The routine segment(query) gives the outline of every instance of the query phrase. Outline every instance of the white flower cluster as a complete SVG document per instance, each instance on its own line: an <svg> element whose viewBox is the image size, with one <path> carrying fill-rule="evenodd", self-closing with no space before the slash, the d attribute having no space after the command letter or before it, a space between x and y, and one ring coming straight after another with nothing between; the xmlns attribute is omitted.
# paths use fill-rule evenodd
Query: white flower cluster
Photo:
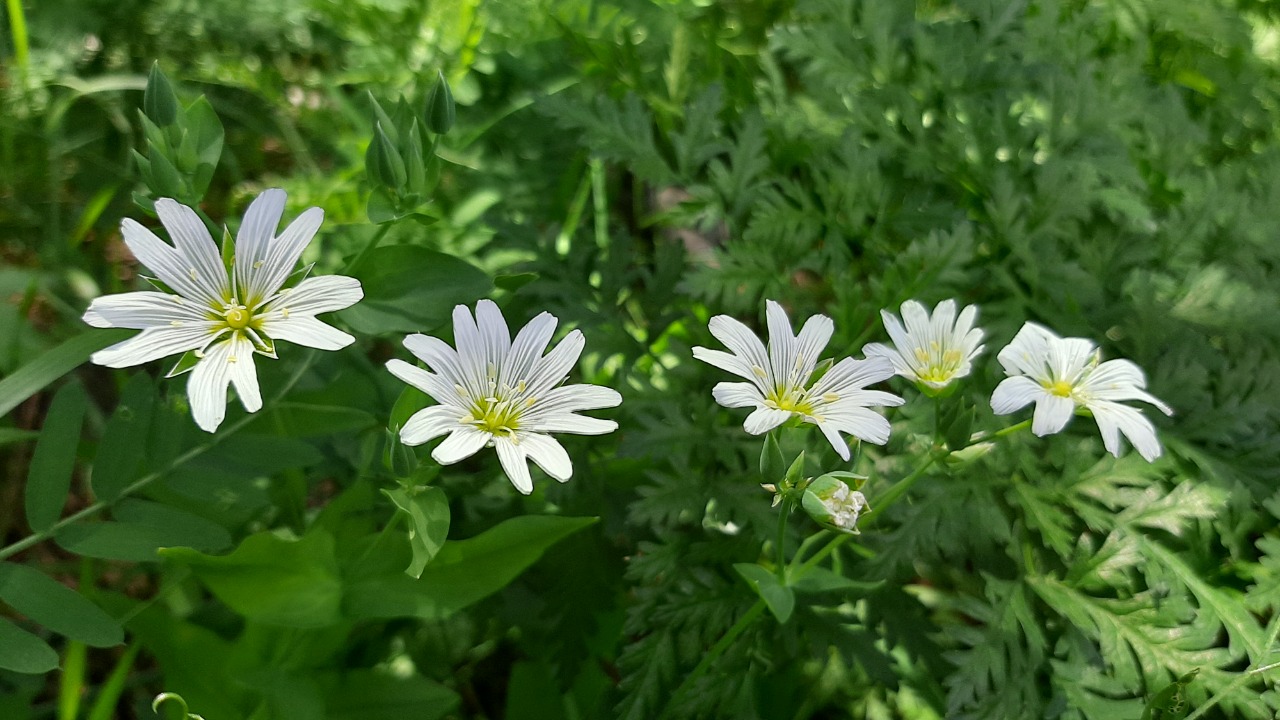
<svg viewBox="0 0 1280 720"><path fill-rule="evenodd" d="M710 330L732 353L696 347L693 356L749 381L717 384L712 395L722 407L754 407L743 425L748 433L761 434L793 419L818 426L841 457L848 461L850 451L839 432L880 445L888 441L890 423L866 407L902 405L902 397L863 388L897 374L912 381L926 394L939 397L955 389L954 382L970 374L973 359L983 351L983 330L976 328L977 308L969 305L958 313L954 299L940 302L930 314L923 305L911 299L901 306L902 320L886 310L881 313L893 346L877 343L864 346L865 361L846 358L815 378L819 355L832 336L834 325L824 314L810 317L796 337L779 303L767 301L768 348L743 323L722 314L711 319ZM1153 425L1139 410L1121 403L1130 399L1150 403L1169 416L1171 408L1145 391L1146 381L1141 369L1128 360L1101 361L1100 351L1087 339L1061 337L1030 321L997 356L1008 377L998 385L990 401L995 414L1009 414L1035 402L1032 431L1040 437L1061 431L1076 412L1086 412L1096 419L1107 450L1118 457L1121 449L1120 436L1126 437L1146 460L1153 461L1162 453Z"/></svg>

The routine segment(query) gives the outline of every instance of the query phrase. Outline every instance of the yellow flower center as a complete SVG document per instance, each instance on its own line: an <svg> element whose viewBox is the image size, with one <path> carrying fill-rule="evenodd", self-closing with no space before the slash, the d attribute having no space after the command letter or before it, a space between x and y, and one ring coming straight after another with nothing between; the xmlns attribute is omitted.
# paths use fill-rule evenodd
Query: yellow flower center
<svg viewBox="0 0 1280 720"><path fill-rule="evenodd" d="M226 322L232 329L237 330L242 329L249 325L252 317L245 306L237 306L227 311L225 318Z"/></svg>
<svg viewBox="0 0 1280 720"><path fill-rule="evenodd" d="M921 367L916 374L922 381L934 383L944 383L950 380L960 367L964 358L962 351L953 348L942 350L938 342L932 341L928 349L915 347L914 354Z"/></svg>
<svg viewBox="0 0 1280 720"><path fill-rule="evenodd" d="M490 367L488 386L489 395L484 397L472 397L464 387L456 386L460 395L470 401L471 411L461 419L462 423L472 425L478 429L496 436L503 435L516 439L515 433L520 428L520 416L537 402L537 397L523 397L526 390L526 383L522 380L514 387L503 385L499 388L496 379L496 369Z"/></svg>
<svg viewBox="0 0 1280 720"><path fill-rule="evenodd" d="M1045 383L1044 386L1053 394L1062 397L1070 397L1072 393L1073 389L1071 384L1064 380L1057 380L1050 383Z"/></svg>
<svg viewBox="0 0 1280 720"><path fill-rule="evenodd" d="M807 397L803 389L794 387L775 387L765 398L765 405L772 408L811 416L814 414L814 407L812 403Z"/></svg>

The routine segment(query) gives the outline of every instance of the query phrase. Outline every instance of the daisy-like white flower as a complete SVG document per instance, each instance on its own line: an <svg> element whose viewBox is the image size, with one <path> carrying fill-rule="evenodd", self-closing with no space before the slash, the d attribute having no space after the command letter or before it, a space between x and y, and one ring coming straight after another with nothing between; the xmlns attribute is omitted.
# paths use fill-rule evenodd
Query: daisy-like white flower
<svg viewBox="0 0 1280 720"><path fill-rule="evenodd" d="M428 366L425 370L398 359L388 360L387 367L395 376L433 397L439 404L414 413L399 431L402 443L415 446L447 434L431 455L442 466L463 460L486 446L493 446L508 477L520 493L531 494L533 485L526 459L531 460L557 481L566 482L572 474L572 459L550 433L603 434L616 430L617 422L579 415L583 411L618 406L623 399L617 391L602 386L562 384L580 356L585 342L582 332L573 330L544 357L544 352L558 323L557 318L545 311L533 319L512 338L499 307L489 299L478 302L474 319L466 305L455 306L453 317L456 350L438 338L420 334L406 336L404 347Z"/></svg>
<svg viewBox="0 0 1280 720"><path fill-rule="evenodd" d="M290 282L295 264L323 221L323 210L313 207L303 212L278 236L274 235L285 208L286 192L273 188L261 194L250 204L233 244L219 250L195 211L169 198L156 200L155 209L173 242L172 246L132 219L122 221L123 239L133 255L157 277L152 282L159 290L108 295L94 299L82 319L93 327L141 329L140 334L92 355L93 363L115 368L133 366L170 355L186 353L168 374L169 378L189 371L188 398L198 427L212 433L224 419L228 386L233 384L246 411L255 412L263 406L254 364L254 354L276 358L275 339L326 350L336 350L351 344L355 338L315 318L316 314L343 309L363 298L359 281L343 276L304 277L296 283Z"/></svg>
<svg viewBox="0 0 1280 720"><path fill-rule="evenodd" d="M1038 437L1056 433L1064 428L1077 408L1087 409L1096 420L1107 450L1118 457L1121 449L1120 435L1124 435L1147 461L1153 461L1163 453L1153 425L1139 410L1120 403L1127 400L1140 400L1151 404L1167 415L1174 413L1169 406L1145 391L1146 381L1142 370L1129 360L1118 359L1101 362L1100 353L1091 341L1081 338L1062 338L1042 326L1027 321L1007 347L1000 351L998 358L1008 377L997 386L991 398L992 409L997 414L1009 414L1035 402L1032 430Z"/></svg>
<svg viewBox="0 0 1280 720"><path fill-rule="evenodd" d="M893 342L893 348L876 342L863 347L866 357L884 357L892 363L896 373L917 383L934 392L941 390L957 379L968 375L971 370L971 362L985 347L981 344L984 332L974 327L977 313L976 306L971 305L964 308L957 319L956 301L949 299L937 304L931 316L920 302L909 300L901 305L902 321L886 310L881 311L883 322Z"/></svg>
<svg viewBox="0 0 1280 720"><path fill-rule="evenodd" d="M745 420L744 430L757 435L770 431L793 417L817 425L844 461L850 458L849 446L841 436L842 432L873 443L884 444L889 438L890 423L867 406L898 406L905 400L888 392L863 389L867 386L887 379L895 373L892 364L884 358L842 359L810 386L809 381L834 330L833 320L821 314L808 318L797 337L781 305L771 300L767 302L768 349L745 324L723 314L710 319L709 331L732 352L728 353L696 346L692 353L698 359L743 378L750 382L721 382L713 388L713 398L727 408L755 407Z"/></svg>

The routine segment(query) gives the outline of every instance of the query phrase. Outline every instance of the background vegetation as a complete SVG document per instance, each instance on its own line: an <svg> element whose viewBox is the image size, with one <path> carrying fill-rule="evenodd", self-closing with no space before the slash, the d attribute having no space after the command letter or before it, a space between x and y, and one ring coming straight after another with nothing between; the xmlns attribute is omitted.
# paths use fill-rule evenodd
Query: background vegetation
<svg viewBox="0 0 1280 720"><path fill-rule="evenodd" d="M62 516L105 501L110 519L78 523L0 564L0 614L51 643L62 670L40 675L0 670L0 718L150 717L155 693L175 690L205 719L406 717L1069 718L1136 720L1160 690L1194 671L1177 717L1273 718L1280 706L1274 645L1280 622L1280 283L1280 25L1273 4L1248 0L797 2L287 0L49 0L9 2L0 73L0 455L0 538L15 543L36 529L23 504L39 430L57 438L74 479ZM441 142L435 225L396 224L384 242L451 254L485 272L469 297L419 296L418 330L443 332L450 304L496 295L514 326L547 309L589 338L578 376L622 391L617 434L567 441L576 475L562 487L543 478L530 498L514 494L490 456L422 475L449 495L453 538L472 538L512 517L599 517L585 529L556 526L520 564L527 572L462 606L378 613L355 602L351 566L395 510L379 492L402 467L384 459L385 424L401 388L379 365L402 352L396 335L361 332L355 349L317 357L287 399L188 463L171 461L205 442L184 412L182 382L73 363L55 373L47 352L86 333L79 316L92 296L131 289L138 271L117 231L142 186L130 150L144 145L136 110L155 59L187 102L204 93L225 125L225 146L202 209L231 224L261 188L285 187L291 212L319 204L327 220L307 259L332 272L369 242L363 158L373 125L368 99L422 98L442 68L458 101L458 124ZM709 397L719 373L690 359L713 313L758 320L765 297L837 321L830 353L851 354L881 336L879 309L952 297L981 305L989 352L961 393L983 413L1000 371L992 356L1028 318L1137 362L1176 416L1158 419L1165 459L1110 458L1087 422L1049 440L1019 434L974 464L933 470L832 559L857 586L805 596L786 625L767 615L738 626L757 601L732 565L758 561L777 526L755 466L759 443ZM343 606L300 627L254 602L228 602L191 561L155 555L157 546L277 556L269 530L303 537L298 563L337 583ZM12 590L31 567L74 588L124 627L120 639L46 626ZM927 446L934 418L910 388L888 449L863 454L868 499L911 471ZM153 471L162 476L136 498L102 492L104 468L117 487ZM294 363L262 363L266 396L284 386ZM694 669L733 627L741 630L711 668ZM398 574L408 547L376 552ZM793 544L814 533L798 516L787 527ZM835 455L815 441L809 450L830 468ZM40 383L18 369L45 367Z"/></svg>

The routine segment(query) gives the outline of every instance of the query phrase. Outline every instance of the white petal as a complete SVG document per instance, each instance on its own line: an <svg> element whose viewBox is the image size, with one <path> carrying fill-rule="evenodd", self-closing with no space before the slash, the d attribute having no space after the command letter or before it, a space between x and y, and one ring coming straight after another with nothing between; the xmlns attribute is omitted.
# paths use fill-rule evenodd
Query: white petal
<svg viewBox="0 0 1280 720"><path fill-rule="evenodd" d="M94 353L91 357L91 361L96 364L114 368L122 368L140 364L171 355L201 348L215 336L211 330L213 323L205 323L199 326L194 325L178 327L157 327L146 329L131 338Z"/></svg>
<svg viewBox="0 0 1280 720"><path fill-rule="evenodd" d="M526 496L532 492L533 486L531 478L526 462L524 452L508 438L495 438L494 443L502 467L517 490Z"/></svg>
<svg viewBox="0 0 1280 720"><path fill-rule="evenodd" d="M830 317L819 314L810 317L805 323L798 335L795 344L795 349L797 356L796 378L798 383L806 383L816 367L820 355L827 345L834 331L834 324Z"/></svg>
<svg viewBox="0 0 1280 720"><path fill-rule="evenodd" d="M443 465L452 464L469 457L485 446L494 437L489 433L468 426L455 428L448 437L431 453L434 460Z"/></svg>
<svg viewBox="0 0 1280 720"><path fill-rule="evenodd" d="M461 372L461 383L473 397L485 397L489 395L487 362L484 348L478 327L467 305L456 305L452 314L456 352Z"/></svg>
<svg viewBox="0 0 1280 720"><path fill-rule="evenodd" d="M207 349L204 357L195 366L190 374L187 387L189 402L194 420L199 427L207 432L214 432L225 418L227 389L230 382L230 368L227 360L231 353L233 345L229 340L215 344Z"/></svg>
<svg viewBox="0 0 1280 720"><path fill-rule="evenodd" d="M325 350L336 350L346 347L355 341L354 337L327 324L313 317L301 316L292 316L287 319L264 320L262 327L263 332L272 339L288 341L299 345Z"/></svg>
<svg viewBox="0 0 1280 720"><path fill-rule="evenodd" d="M535 396L544 394L564 379L576 363L585 345L584 335L578 330L573 330L549 353L535 364L527 381L528 393Z"/></svg>
<svg viewBox="0 0 1280 720"><path fill-rule="evenodd" d="M880 356L863 360L845 358L829 370L811 389L810 394L817 397L833 392L840 395L860 389L868 385L885 380L895 375L895 370L891 362Z"/></svg>
<svg viewBox="0 0 1280 720"><path fill-rule="evenodd" d="M993 393L990 402L993 412L998 415L1005 415L1015 412L1049 394L1039 383L1025 376L1016 376L1004 379L997 387Z"/></svg>
<svg viewBox="0 0 1280 720"><path fill-rule="evenodd" d="M894 407L903 405L906 401L901 397L888 392L873 390L855 390L839 395L835 405L843 405L848 404L862 406L875 406ZM830 405L819 400L818 407L830 407Z"/></svg>
<svg viewBox="0 0 1280 720"><path fill-rule="evenodd" d="M465 387L463 383L464 379L460 360L456 351L445 342L432 336L415 333L405 337L403 344L413 355L425 363L434 372L439 375L452 385Z"/></svg>
<svg viewBox="0 0 1280 720"><path fill-rule="evenodd" d="M566 433L584 435L597 435L606 434L617 429L618 425L615 421L595 418L566 412L543 415L538 416L537 420L529 420L526 416L521 422L527 425L530 430L545 433Z"/></svg>
<svg viewBox="0 0 1280 720"><path fill-rule="evenodd" d="M796 342L789 319L780 304L772 300L766 300L766 322L769 336L768 351L772 376L776 380L784 380L790 377L795 364L797 350Z"/></svg>
<svg viewBox="0 0 1280 720"><path fill-rule="evenodd" d="M254 362L254 347L251 341L237 332L229 340L222 344L229 346L226 360L228 365L227 372L229 379L234 386L243 406L247 412L255 412L263 406Z"/></svg>
<svg viewBox="0 0 1280 720"><path fill-rule="evenodd" d="M568 412L605 408L618 406L622 401L622 396L616 391L608 387L582 384L560 386L553 389L540 398L535 398L535 402L526 416L543 413Z"/></svg>
<svg viewBox="0 0 1280 720"><path fill-rule="evenodd" d="M930 348L935 341L941 348L950 346L956 322L956 313L957 305L953 298L938 302L929 320L929 333L927 340Z"/></svg>
<svg viewBox="0 0 1280 720"><path fill-rule="evenodd" d="M219 295L211 295L197 283L198 270L176 250L134 220L126 218L121 224L121 230L126 244L134 256L163 282L185 298L203 305L221 305L225 300Z"/></svg>
<svg viewBox="0 0 1280 720"><path fill-rule="evenodd" d="M550 476L560 482L566 482L572 476L572 462L568 454L556 440L546 435L535 433L522 433L519 438L519 445L523 452Z"/></svg>
<svg viewBox="0 0 1280 720"><path fill-rule="evenodd" d="M1076 380L1094 358L1096 347L1092 342L1081 338L1064 338L1049 341L1048 362L1055 380L1065 380L1074 385Z"/></svg>
<svg viewBox="0 0 1280 720"><path fill-rule="evenodd" d="M282 291L263 307L260 314L267 319L283 318L286 310L289 316L300 315L313 315L344 309L358 302L363 296L363 291L359 281L355 278L338 275L309 277L294 287Z"/></svg>
<svg viewBox="0 0 1280 720"><path fill-rule="evenodd" d="M492 365L496 371L501 365L511 346L511 338L508 326L497 304L487 299L482 299L477 303L476 314L476 322L487 365Z"/></svg>
<svg viewBox="0 0 1280 720"><path fill-rule="evenodd" d="M230 282L219 251L203 222L192 209L169 198L160 198L155 203L155 210L162 223L169 233L179 254L189 262L195 271L195 282L208 296L220 297L230 292Z"/></svg>
<svg viewBox="0 0 1280 720"><path fill-rule="evenodd" d="M455 388L438 375L425 370L398 359L391 359L386 364L387 369L398 378L427 394L440 403L447 404L459 408L463 407Z"/></svg>
<svg viewBox="0 0 1280 720"><path fill-rule="evenodd" d="M1046 366L1048 359L1050 342L1060 338L1046 328L1031 322L1026 322L1009 344L998 353L997 358L1007 375L1026 375L1038 381L1053 381Z"/></svg>
<svg viewBox="0 0 1280 720"><path fill-rule="evenodd" d="M851 402L847 403L841 402L827 408L824 413L822 424L831 426L842 432L849 434L866 441L882 445L886 443L890 435L891 426L887 419L875 412Z"/></svg>
<svg viewBox="0 0 1280 720"><path fill-rule="evenodd" d="M888 360L893 367L896 374L913 380L918 377L916 371L897 350L886 345L878 343L871 343L863 346L863 354L868 358L882 358Z"/></svg>
<svg viewBox="0 0 1280 720"><path fill-rule="evenodd" d="M93 326L102 328L111 327L138 329L169 326L173 323L209 325L206 314L179 296L161 292L141 291L102 296L93 300L83 316L84 321Z"/></svg>
<svg viewBox="0 0 1280 720"><path fill-rule="evenodd" d="M775 428L787 421L792 416L791 412L774 408L760 407L751 413L744 422L744 428L749 434L756 435L762 434Z"/></svg>
<svg viewBox="0 0 1280 720"><path fill-rule="evenodd" d="M770 369L769 355L760 339L745 325L739 321L726 315L719 315L710 319L709 331L734 354L740 357L746 368L746 372L735 372L740 376L751 379L754 375L752 368L757 367L766 372ZM732 372L733 370L700 356L695 351L695 356Z"/></svg>
<svg viewBox="0 0 1280 720"><path fill-rule="evenodd" d="M839 456L846 462L850 459L850 450L848 444L840 434L834 423L828 422L816 423L822 433L827 439Z"/></svg>
<svg viewBox="0 0 1280 720"><path fill-rule="evenodd" d="M717 403L726 408L753 407L763 406L764 398L759 389L751 383L731 382L720 382L713 389L713 397Z"/></svg>
<svg viewBox="0 0 1280 720"><path fill-rule="evenodd" d="M255 274L242 280L245 303L256 303L275 294L293 271L301 255L323 222L324 211L317 207L312 207L302 213L276 238L269 242L265 258L261 258L262 265Z"/></svg>
<svg viewBox="0 0 1280 720"><path fill-rule="evenodd" d="M409 446L417 446L459 428L461 424L458 409L439 405L425 408L413 414L406 422L400 431L400 438L402 443Z"/></svg>
<svg viewBox="0 0 1280 720"><path fill-rule="evenodd" d="M1033 416L1032 432L1041 437L1061 431L1071 419L1075 409L1075 403L1069 398L1049 393L1045 393L1037 400Z"/></svg>
<svg viewBox="0 0 1280 720"><path fill-rule="evenodd" d="M558 323L557 318L549 313L543 312L534 318L518 332L503 360L499 375L500 384L514 386L521 381L526 381L529 376L536 361L540 359Z"/></svg>
<svg viewBox="0 0 1280 720"><path fill-rule="evenodd" d="M236 235L234 272L238 285L237 292L243 295L242 301L249 301L247 288L259 288L265 286L259 277L265 273L265 266L271 244L285 208L286 194L282 189L274 188L260 193L252 202L246 212Z"/></svg>
<svg viewBox="0 0 1280 720"><path fill-rule="evenodd" d="M762 377L753 370L753 366L741 356L698 346L692 349L693 356L697 359L738 376L750 380L765 392L767 373L766 366L758 366L765 375Z"/></svg>
<svg viewBox="0 0 1280 720"><path fill-rule="evenodd" d="M892 341L899 355L910 372L906 377L913 377L917 375L919 369L914 357L914 349L919 346L919 339L913 338L903 326L898 317L886 310L881 310L881 316L884 326ZM902 307L905 316L907 305L913 303L919 305L913 301L907 301ZM870 355L864 350L864 354Z"/></svg>
<svg viewBox="0 0 1280 720"><path fill-rule="evenodd" d="M1106 449L1118 458L1120 454L1120 445L1119 434L1124 434L1147 462L1152 462L1161 456L1162 452L1153 424L1137 409L1112 402L1100 401L1088 404L1099 427Z"/></svg>
<svg viewBox="0 0 1280 720"><path fill-rule="evenodd" d="M1142 400L1155 406L1167 415L1172 415L1172 408L1142 389L1146 384L1146 379L1141 369L1129 360L1117 359L1101 363L1081 382L1080 389L1087 396L1107 401Z"/></svg>

